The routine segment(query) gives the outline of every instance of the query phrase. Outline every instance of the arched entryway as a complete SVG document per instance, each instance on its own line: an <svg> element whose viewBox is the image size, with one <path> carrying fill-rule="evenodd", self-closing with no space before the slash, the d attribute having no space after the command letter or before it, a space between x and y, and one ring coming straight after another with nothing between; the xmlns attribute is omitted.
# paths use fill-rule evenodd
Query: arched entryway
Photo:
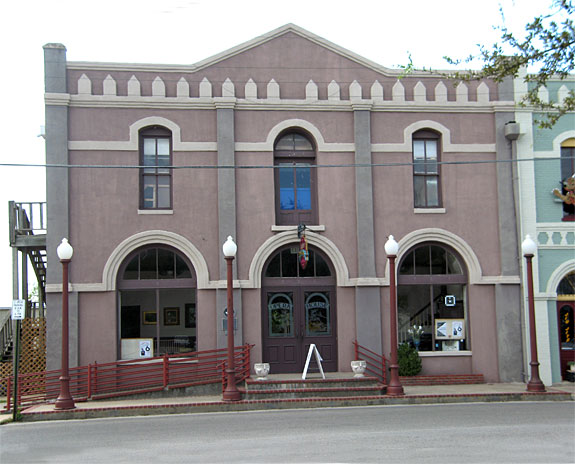
<svg viewBox="0 0 575 464"><path fill-rule="evenodd" d="M567 374L568 364L575 361L575 335L574 331L575 327L574 319L575 313L575 272L571 272L562 279L557 289L557 310L559 337L560 362L561 368L561 375L564 380Z"/></svg>
<svg viewBox="0 0 575 464"><path fill-rule="evenodd" d="M322 367L326 371L337 371L336 281L333 266L327 257L317 249L309 248L309 261L304 269L300 264L298 257L299 247L296 243L281 248L268 259L264 267L262 279L262 331L263 361L270 363L272 373L287 373L302 372L309 347L312 343L316 345L323 359Z"/></svg>
<svg viewBox="0 0 575 464"><path fill-rule="evenodd" d="M121 359L131 359L150 356L187 352L196 350L196 279L193 267L187 259L175 249L166 245L149 245L137 249L128 255L119 268L117 283L119 303L119 333L120 355Z"/></svg>

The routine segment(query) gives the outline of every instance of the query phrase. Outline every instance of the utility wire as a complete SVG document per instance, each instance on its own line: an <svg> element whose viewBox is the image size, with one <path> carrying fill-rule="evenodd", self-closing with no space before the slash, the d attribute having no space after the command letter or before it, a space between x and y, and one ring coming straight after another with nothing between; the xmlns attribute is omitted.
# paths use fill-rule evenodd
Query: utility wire
<svg viewBox="0 0 575 464"><path fill-rule="evenodd" d="M171 169L175 170L188 169L275 169L291 167L330 168L362 168L412 166L416 165L420 167L440 165L471 165L488 164L511 163L545 161L570 160L575 159L573 156L562 157L540 158L512 159L506 160L479 160L423 162L416 163L412 162L367 163L325 164L282 163L281 165L184 165L179 166L169 165L164 166L154 165L149 166L137 165L103 165L81 164L36 164L14 163L0 163L0 167L23 167L46 168L66 168L83 169L87 168L116 169Z"/></svg>

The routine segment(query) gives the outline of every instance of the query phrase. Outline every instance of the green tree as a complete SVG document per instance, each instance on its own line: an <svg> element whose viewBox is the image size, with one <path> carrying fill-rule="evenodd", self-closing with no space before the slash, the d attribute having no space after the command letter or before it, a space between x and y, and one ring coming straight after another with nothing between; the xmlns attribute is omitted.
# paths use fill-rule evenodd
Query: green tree
<svg viewBox="0 0 575 464"><path fill-rule="evenodd" d="M552 0L550 13L537 16L525 26L525 35L520 37L510 31L505 25L497 28L501 31L501 41L490 46L480 45L479 55L471 55L463 61L445 57L448 63L458 65L463 62L468 63L477 60L483 63L481 71L456 72L448 76L459 80L490 79L500 82L506 77L517 77L521 69L527 67L535 68L536 72L526 74L525 82L533 83L520 104L524 106L532 106L537 110L544 112L543 119L538 121L540 127L547 128L551 127L567 112L575 110L575 90L570 90L566 98L561 101L545 102L539 98L538 89L552 79L566 79L575 68L575 30L573 20L575 8L572 0Z"/></svg>

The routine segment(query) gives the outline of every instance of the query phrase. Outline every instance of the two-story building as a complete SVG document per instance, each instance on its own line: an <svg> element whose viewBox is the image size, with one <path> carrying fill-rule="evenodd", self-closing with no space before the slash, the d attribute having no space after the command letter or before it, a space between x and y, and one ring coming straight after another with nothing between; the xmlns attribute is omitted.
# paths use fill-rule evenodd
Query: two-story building
<svg viewBox="0 0 575 464"><path fill-rule="evenodd" d="M45 45L48 233L48 368L59 367L61 279L55 248L65 236L75 249L70 267L71 365L110 361L135 356L132 340L149 339L155 354L225 347L226 267L221 246L230 235L239 246L234 266L236 344L253 343L252 360L270 362L272 373L301 371L309 343L317 344L327 371L350 371L354 341L381 354L389 355L389 263L383 246L391 234L399 243L397 271L398 341L411 341L410 328L422 326L419 348L424 374L480 373L490 382L521 380L524 368L516 202L512 185L512 144L505 138L505 124L515 118L512 81L452 82L440 74L414 73L406 76L370 61L294 25L288 25L193 65L169 65L68 62L63 44ZM300 246L308 249L306 266L301 264Z"/></svg>

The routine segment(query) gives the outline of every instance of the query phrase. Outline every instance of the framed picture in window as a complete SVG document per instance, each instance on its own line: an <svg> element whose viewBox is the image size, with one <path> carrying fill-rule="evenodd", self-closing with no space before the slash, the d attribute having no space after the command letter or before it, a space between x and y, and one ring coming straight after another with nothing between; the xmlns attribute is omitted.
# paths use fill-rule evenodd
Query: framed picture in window
<svg viewBox="0 0 575 464"><path fill-rule="evenodd" d="M185 304L185 327L188 328L196 328L196 305L194 304Z"/></svg>
<svg viewBox="0 0 575 464"><path fill-rule="evenodd" d="M143 324L146 325L156 325L157 323L157 315L156 311L144 311L143 314Z"/></svg>
<svg viewBox="0 0 575 464"><path fill-rule="evenodd" d="M164 325L167 326L176 326L180 324L180 312L179 307L166 307L168 308L164 308Z"/></svg>

